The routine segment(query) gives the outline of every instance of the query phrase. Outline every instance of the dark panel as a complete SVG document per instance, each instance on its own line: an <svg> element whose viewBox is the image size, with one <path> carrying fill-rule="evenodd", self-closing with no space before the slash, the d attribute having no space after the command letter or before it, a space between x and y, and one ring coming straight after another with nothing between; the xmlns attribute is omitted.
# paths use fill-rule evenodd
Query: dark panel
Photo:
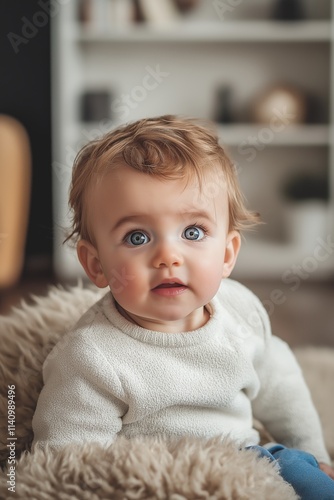
<svg viewBox="0 0 334 500"><path fill-rule="evenodd" d="M1 37L0 48L1 71L0 78L0 113L10 115L21 121L28 131L32 148L33 168L32 190L30 216L26 252L27 257L50 257L52 253L52 211L51 188L51 149L50 82L50 13L47 7L47 2L31 0L13 0L1 3L0 12L0 33Z"/></svg>

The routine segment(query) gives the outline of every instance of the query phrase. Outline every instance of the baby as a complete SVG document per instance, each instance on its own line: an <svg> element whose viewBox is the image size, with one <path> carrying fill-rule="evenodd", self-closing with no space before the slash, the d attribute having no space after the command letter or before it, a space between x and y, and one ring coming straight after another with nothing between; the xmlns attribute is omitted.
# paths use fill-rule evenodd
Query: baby
<svg viewBox="0 0 334 500"><path fill-rule="evenodd" d="M44 384L33 420L34 446L58 448L73 442L95 441L107 446L118 436L161 435L168 439L187 435L202 438L230 436L242 447L253 447L256 453L278 463L281 474L304 499L334 498L334 471L324 444L319 419L298 365L289 347L280 339L272 335L267 314L258 298L244 286L228 278L234 268L240 247L240 231L259 222L258 215L246 209L233 166L213 132L193 120L170 116L142 120L121 127L88 144L79 152L74 165L70 198L74 225L69 238L76 239L78 257L89 278L98 287L110 287L105 296L87 312L62 342L62 348L51 352L43 367ZM260 420L279 443L260 448L258 432L253 428L253 418Z"/></svg>

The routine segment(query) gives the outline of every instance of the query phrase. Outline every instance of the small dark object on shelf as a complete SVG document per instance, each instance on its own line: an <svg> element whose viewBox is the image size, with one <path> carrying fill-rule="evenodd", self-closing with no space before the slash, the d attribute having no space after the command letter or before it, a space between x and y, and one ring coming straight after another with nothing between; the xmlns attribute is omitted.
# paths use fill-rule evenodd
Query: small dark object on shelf
<svg viewBox="0 0 334 500"><path fill-rule="evenodd" d="M197 6L198 2L198 0L174 0L174 2L179 9L182 13L185 13Z"/></svg>
<svg viewBox="0 0 334 500"><path fill-rule="evenodd" d="M106 119L110 119L110 115L111 97L109 91L99 90L94 91L87 91L82 95L81 106L81 119L86 122L93 122L100 121Z"/></svg>
<svg viewBox="0 0 334 500"><path fill-rule="evenodd" d="M319 175L301 172L290 177L282 187L282 192L285 198L290 200L297 201L312 199L316 199L326 201L329 199L329 186L326 177Z"/></svg>
<svg viewBox="0 0 334 500"><path fill-rule="evenodd" d="M133 21L136 23L141 23L145 21L145 17L142 10L139 0L132 0L133 2Z"/></svg>
<svg viewBox="0 0 334 500"><path fill-rule="evenodd" d="M82 23L87 23L90 21L92 13L92 5L91 0L80 0L77 7L78 9L78 20Z"/></svg>
<svg viewBox="0 0 334 500"><path fill-rule="evenodd" d="M231 110L231 88L228 86L223 86L217 90L216 97L216 104L214 116L214 120L219 123L229 124L233 122L233 114Z"/></svg>
<svg viewBox="0 0 334 500"><path fill-rule="evenodd" d="M304 18L304 14L302 6L300 0L276 0L275 5L273 11L273 18L277 20L288 21L296 21Z"/></svg>

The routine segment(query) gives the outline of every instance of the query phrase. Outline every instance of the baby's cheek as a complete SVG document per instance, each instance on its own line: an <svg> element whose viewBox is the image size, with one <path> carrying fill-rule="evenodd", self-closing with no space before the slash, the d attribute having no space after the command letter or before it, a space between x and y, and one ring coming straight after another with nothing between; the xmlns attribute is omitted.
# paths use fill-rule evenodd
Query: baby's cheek
<svg viewBox="0 0 334 500"><path fill-rule="evenodd" d="M201 280L202 284L202 291L205 295L213 297L216 293L221 283L222 276L222 272L219 268L218 265L214 270L211 265L211 268L206 269L204 273L203 274L204 279Z"/></svg>
<svg viewBox="0 0 334 500"><path fill-rule="evenodd" d="M136 279L136 275L129 267L125 265L114 267L109 274L108 284L112 293L115 297L118 296L129 293L130 289L134 287Z"/></svg>

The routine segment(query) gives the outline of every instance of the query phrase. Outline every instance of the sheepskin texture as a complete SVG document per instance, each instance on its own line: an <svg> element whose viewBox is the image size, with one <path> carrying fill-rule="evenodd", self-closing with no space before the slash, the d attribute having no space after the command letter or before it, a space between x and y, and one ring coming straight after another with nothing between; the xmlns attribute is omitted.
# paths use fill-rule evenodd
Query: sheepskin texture
<svg viewBox="0 0 334 500"><path fill-rule="evenodd" d="M187 438L169 444L160 440L136 438L129 440L122 437L106 450L97 445L89 444L78 446L68 446L54 456L45 452L37 451L32 455L23 455L17 464L15 498L22 499L46 500L55 498L63 500L81 499L86 500L114 499L125 500L149 499L194 500L208 499L244 500L253 499L292 500L298 498L290 486L281 479L272 465L265 459L258 459L252 451L239 452L234 444L228 441L222 442L216 438L206 442ZM13 498L6 489L3 481L0 485L0 498Z"/></svg>
<svg viewBox="0 0 334 500"><path fill-rule="evenodd" d="M274 466L264 458L260 459L254 452L247 450L240 451L234 443L225 439L200 440L188 437L174 442L142 437L130 440L119 438L107 450L95 443L78 446L68 446L56 454L47 450L30 452L33 436L31 424L39 393L42 387L42 365L46 356L66 331L70 330L82 314L106 292L80 285L73 287L52 287L45 297L35 297L12 310L11 314L0 319L0 381L1 385L0 408L1 415L7 415L7 385L15 384L16 421L15 425L16 487L15 498L45 500L52 498L67 499L180 499L283 499L288 500L297 498L291 487L282 480ZM297 357L303 369L323 424L327 446L333 457L334 451L334 432L331 425L334 411L331 391L334 378L334 351L329 349L311 348L296 350ZM7 419L0 419L0 461L6 468L8 458ZM7 477L5 468L0 478L0 498L12 498L14 494L8 491Z"/></svg>

